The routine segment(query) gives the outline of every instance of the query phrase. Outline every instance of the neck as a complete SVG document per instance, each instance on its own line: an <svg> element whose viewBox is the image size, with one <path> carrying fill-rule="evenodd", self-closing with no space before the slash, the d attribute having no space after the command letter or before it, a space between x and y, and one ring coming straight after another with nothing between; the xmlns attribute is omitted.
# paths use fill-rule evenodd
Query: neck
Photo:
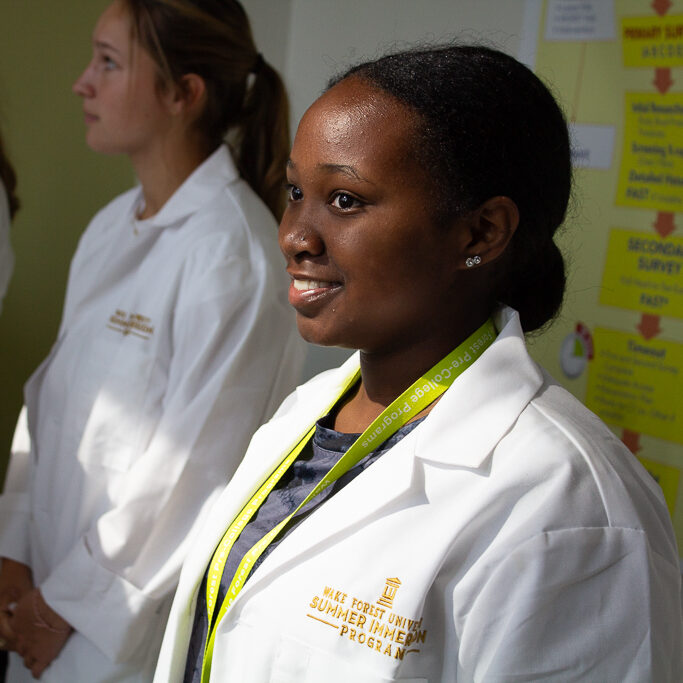
<svg viewBox="0 0 683 683"><path fill-rule="evenodd" d="M144 208L138 217L142 219L149 218L158 212L193 171L203 162L207 155L195 141L185 138L172 142L167 140L161 147L130 155L131 161L138 179L141 185L144 199Z"/></svg>
<svg viewBox="0 0 683 683"><path fill-rule="evenodd" d="M444 333L423 341L419 344L402 347L385 352L373 353L361 350L360 358L361 380L354 391L348 395L340 407L335 420L335 427L338 431L351 433L362 432L380 413L417 380L466 339L486 321L488 315L477 316L470 324L458 326L458 331L453 331L449 334ZM435 406L436 401L411 419L416 419L425 415Z"/></svg>

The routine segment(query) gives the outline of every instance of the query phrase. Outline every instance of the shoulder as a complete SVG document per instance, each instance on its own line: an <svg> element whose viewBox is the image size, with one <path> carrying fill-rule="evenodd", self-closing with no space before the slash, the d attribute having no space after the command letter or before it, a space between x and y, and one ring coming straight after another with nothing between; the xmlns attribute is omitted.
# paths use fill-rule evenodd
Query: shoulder
<svg viewBox="0 0 683 683"><path fill-rule="evenodd" d="M557 444L562 452L577 460L577 466L586 470L599 486L602 502L611 522L617 525L628 525L624 510L620 511L615 494L624 490L646 493L661 502L661 491L655 481L605 423L545 372L545 382L537 395L531 402L528 410L520 420L527 418L544 427L538 432L539 446ZM612 486L608 486L609 482L619 482L618 491Z"/></svg>
<svg viewBox="0 0 683 683"><path fill-rule="evenodd" d="M185 277L204 279L215 269L229 269L230 280L240 280L244 287L253 287L255 282L273 281L279 290L285 286L285 276L277 240L277 226L273 217L257 198L252 198L250 188L239 188L243 181L238 181L232 185L227 186L209 202L191 215L177 233L171 231L164 237L174 244L173 249L182 259Z"/></svg>
<svg viewBox="0 0 683 683"><path fill-rule="evenodd" d="M110 236L119 234L119 226L122 220L128 220L132 214L132 209L140 195L140 188L136 186L114 198L93 216L80 238L77 253L86 250L92 246L97 245L107 240Z"/></svg>
<svg viewBox="0 0 683 683"><path fill-rule="evenodd" d="M215 193L212 198L188 217L185 233L187 237L196 243L211 241L223 241L230 244L232 249L247 253L255 249L273 251L277 244L277 224L274 217L245 181L239 178L224 185L221 190Z"/></svg>
<svg viewBox="0 0 683 683"><path fill-rule="evenodd" d="M668 511L660 488L652 477L605 424L578 400L544 372L544 383L520 416L511 431L499 444L500 452L510 451L517 455L522 476L534 483L530 493L546 500L546 528L598 527L644 531L656 552L672 561L677 556Z"/></svg>
<svg viewBox="0 0 683 683"><path fill-rule="evenodd" d="M677 556L668 511L659 487L637 460L603 422L538 366L529 356L515 313L507 311L507 321L495 342L472 367L460 377L416 432L423 431L422 451L424 458L463 470L462 482L472 514L482 524L501 523L506 532L497 535L501 548L514 546L539 533L579 528L630 529L645 531L659 554L673 561Z"/></svg>
<svg viewBox="0 0 683 683"><path fill-rule="evenodd" d="M249 302L251 306L273 306L291 315L286 296L287 279L277 241L277 226L272 215L246 184L239 178L226 183L179 223L164 229L159 247L168 257L168 264L175 263L180 273L179 307L194 306L198 298L228 297L234 306L238 300Z"/></svg>
<svg viewBox="0 0 683 683"><path fill-rule="evenodd" d="M160 246L170 259L181 266L185 281L203 281L216 275L222 270L221 279L235 283L242 282L241 289L253 288L259 283L271 282L273 289L281 290L285 287L284 271L277 241L277 226L274 218L260 200L239 177L223 179L217 178L210 179L211 187L196 184L188 202L193 207L182 218L164 228Z"/></svg>
<svg viewBox="0 0 683 683"><path fill-rule="evenodd" d="M252 242L266 237L271 243L277 234L277 224L274 217L262 201L240 176L228 149L223 145L214 151L193 173L178 190L161 213L164 219L185 217L178 224L184 234L191 231L183 229L186 223L199 238L204 235L217 234L227 235L235 242Z"/></svg>

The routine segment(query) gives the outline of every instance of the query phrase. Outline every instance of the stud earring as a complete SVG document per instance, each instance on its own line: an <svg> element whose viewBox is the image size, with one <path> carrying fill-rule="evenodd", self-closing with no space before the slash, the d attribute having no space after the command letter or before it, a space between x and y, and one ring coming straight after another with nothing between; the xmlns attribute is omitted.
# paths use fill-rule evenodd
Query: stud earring
<svg viewBox="0 0 683 683"><path fill-rule="evenodd" d="M465 262L466 267L468 268L472 268L472 267L480 264L481 262L481 258L478 254L473 257L468 257Z"/></svg>

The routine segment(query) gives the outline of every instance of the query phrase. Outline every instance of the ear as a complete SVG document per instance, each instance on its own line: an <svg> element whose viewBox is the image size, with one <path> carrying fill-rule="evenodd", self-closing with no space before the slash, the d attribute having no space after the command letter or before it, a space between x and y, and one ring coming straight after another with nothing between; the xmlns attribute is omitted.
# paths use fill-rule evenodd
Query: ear
<svg viewBox="0 0 683 683"><path fill-rule="evenodd" d="M183 75L180 81L171 88L169 94L169 107L172 114L179 115L185 115L192 119L196 118L202 108L206 94L206 85L204 79L200 76L193 73Z"/></svg>
<svg viewBox="0 0 683 683"><path fill-rule="evenodd" d="M503 253L511 240L519 224L519 211L517 205L509 197L497 196L486 201L465 219L466 229L463 234L465 238L461 257L457 266L462 269L468 268L465 263L466 258L480 257L476 265L484 265L494 261Z"/></svg>

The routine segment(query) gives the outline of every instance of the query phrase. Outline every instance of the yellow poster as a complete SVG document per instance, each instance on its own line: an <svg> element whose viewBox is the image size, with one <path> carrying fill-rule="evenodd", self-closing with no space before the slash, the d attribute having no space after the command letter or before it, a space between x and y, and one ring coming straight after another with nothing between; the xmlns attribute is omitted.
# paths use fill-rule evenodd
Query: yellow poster
<svg viewBox="0 0 683 683"><path fill-rule="evenodd" d="M683 319L683 238L675 236L663 238L656 234L627 230L611 229L600 294L600 303L653 314Z"/></svg>
<svg viewBox="0 0 683 683"><path fill-rule="evenodd" d="M625 98L623 147L616 204L674 212L683 211L683 93L660 94L656 93L626 93Z"/></svg>
<svg viewBox="0 0 683 683"><path fill-rule="evenodd" d="M620 331L597 328L593 332L594 357L589 365L588 384L585 402L587 406L607 422L632 431L683 444L683 394L680 389L683 371L683 344L657 339L646 340L642 336Z"/></svg>
<svg viewBox="0 0 683 683"><path fill-rule="evenodd" d="M537 31L524 47L533 57L533 68L560 95L572 134L576 186L575 205L560 241L568 264L569 279L566 302L558 321L533 353L571 391L599 415L644 465L661 487L683 552L683 271L683 0L651 0L585 1L544 0L535 4L530 0L526 8L537 8Z"/></svg>
<svg viewBox="0 0 683 683"><path fill-rule="evenodd" d="M653 16L624 17L621 22L622 34L623 64L627 67L668 67L683 66L683 15L671 16Z"/></svg>

